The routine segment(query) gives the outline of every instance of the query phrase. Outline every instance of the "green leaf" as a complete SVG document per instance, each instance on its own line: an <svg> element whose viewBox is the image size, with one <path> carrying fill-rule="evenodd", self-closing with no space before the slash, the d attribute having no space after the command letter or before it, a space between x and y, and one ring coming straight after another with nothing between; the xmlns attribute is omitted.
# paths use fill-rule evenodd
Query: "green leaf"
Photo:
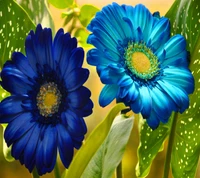
<svg viewBox="0 0 200 178"><path fill-rule="evenodd" d="M96 128L89 136L86 141L82 146L75 156L66 174L65 178L80 177L88 164L90 160L93 156L97 150L103 142L107 136L113 121L117 114L122 110L126 108L125 104L119 103L111 110L107 116Z"/></svg>
<svg viewBox="0 0 200 178"><path fill-rule="evenodd" d="M179 116L176 130L176 134L174 142L174 146L172 152L172 156L171 163L173 176L176 178L183 177L194 177L196 170L200 152L200 139L199 135L200 131L200 101L199 103L200 95L200 0L176 0L172 7L168 12L166 16L170 19L172 28L172 34L180 33L186 37L187 41L187 48L190 53L190 68L194 76L195 80L195 89L194 93L190 97L190 105L188 110Z"/></svg>
<svg viewBox="0 0 200 178"><path fill-rule="evenodd" d="M80 29L77 29L74 35L75 36L82 47L88 48L92 47L92 45L88 44L87 45L87 40L89 33L86 29L82 28L78 28Z"/></svg>
<svg viewBox="0 0 200 178"><path fill-rule="evenodd" d="M72 4L73 6L74 0L48 0L48 2L57 8L62 9L68 8L68 6L69 8Z"/></svg>
<svg viewBox="0 0 200 178"><path fill-rule="evenodd" d="M91 160L81 177L84 178L100 178L104 177L107 178L111 178L115 169L119 164L121 160L125 150L126 145L130 136L133 125L133 117L131 118L124 118L124 116L123 115L119 115L114 121L114 122L108 135L104 142L101 146L97 151L94 156Z"/></svg>
<svg viewBox="0 0 200 178"><path fill-rule="evenodd" d="M10 93L5 90L0 86L0 101L2 101L2 100L10 95Z"/></svg>
<svg viewBox="0 0 200 178"><path fill-rule="evenodd" d="M136 175L139 177L146 177L149 173L152 162L156 156L159 151L162 151L162 145L166 138L169 134L171 126L171 119L168 120L170 121L166 124L162 124L162 122L156 130L153 130L147 125L146 120L143 119L141 115L140 116L140 141L137 154L138 154L138 162L136 168Z"/></svg>
<svg viewBox="0 0 200 178"><path fill-rule="evenodd" d="M63 27L64 26L66 26L72 19L74 15L72 14L68 14L70 15L67 15L64 21Z"/></svg>
<svg viewBox="0 0 200 178"><path fill-rule="evenodd" d="M0 69L1 69L6 60L10 59L13 51L24 51L24 42L28 32L32 29L35 29L35 26L26 13L15 1L11 0L0 0Z"/></svg>
<svg viewBox="0 0 200 178"><path fill-rule="evenodd" d="M54 23L49 11L46 1L47 0L17 0L17 1L24 9L28 14L35 24L41 24L45 27L51 27L51 28L54 32Z"/></svg>
<svg viewBox="0 0 200 178"><path fill-rule="evenodd" d="M15 160L11 155L11 146L9 147L7 147L7 145L4 139L3 140L3 154L5 158L8 162L13 162ZM4 133L6 127L4 124L3 127L3 131Z"/></svg>
<svg viewBox="0 0 200 178"><path fill-rule="evenodd" d="M99 10L98 8L91 5L83 5L80 10L80 11L79 19L81 23L84 27L88 27L87 26L90 22L92 18Z"/></svg>

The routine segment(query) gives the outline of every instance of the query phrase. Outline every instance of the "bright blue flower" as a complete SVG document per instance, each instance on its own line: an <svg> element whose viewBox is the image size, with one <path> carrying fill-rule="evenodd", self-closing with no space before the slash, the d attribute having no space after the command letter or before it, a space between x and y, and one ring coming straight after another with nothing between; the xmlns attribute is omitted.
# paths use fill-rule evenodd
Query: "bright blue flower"
<svg viewBox="0 0 200 178"><path fill-rule="evenodd" d="M189 100L188 95L194 91L194 79L188 67L188 54L186 50L186 41L182 35L176 35L170 38L170 23L168 19L164 17L159 18L159 13L151 14L147 8L140 4L134 7L126 5L119 5L115 3L104 7L89 24L88 28L92 33L88 38L88 43L93 44L96 48L90 50L87 55L87 59L88 63L97 67L97 71L101 80L105 85L99 97L99 102L102 107L106 106L116 98L118 102L123 102L132 109L133 112L141 114L146 119L149 126L154 129L159 125L160 121L166 123L171 115L172 111L183 112L189 107Z"/></svg>
<svg viewBox="0 0 200 178"><path fill-rule="evenodd" d="M0 103L0 123L8 123L4 135L5 140L8 146L12 146L11 155L18 160L28 168L31 173L35 165L40 175L44 174L53 170L56 160L58 151L63 164L67 168L72 160L74 148L78 149L81 145L87 130L83 117L90 115L92 112L93 104L90 98L91 94L87 87L82 86L88 78L90 72L86 69L82 68L84 53L83 49L77 47L77 40L71 37L69 33L64 34L63 29L59 29L53 41L51 29L47 28L42 29L41 25L38 25L35 32L31 31L26 39L25 46L26 56L19 52L14 52L12 56L12 60L7 61L4 66L1 73L1 84L4 89L12 94Z"/></svg>

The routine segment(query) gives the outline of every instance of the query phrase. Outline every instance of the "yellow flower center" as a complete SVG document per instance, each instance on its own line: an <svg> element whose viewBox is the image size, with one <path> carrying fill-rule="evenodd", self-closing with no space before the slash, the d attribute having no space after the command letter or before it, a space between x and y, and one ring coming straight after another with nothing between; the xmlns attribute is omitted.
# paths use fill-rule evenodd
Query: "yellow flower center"
<svg viewBox="0 0 200 178"><path fill-rule="evenodd" d="M151 50L151 49L146 46L145 44L141 43L129 43L127 49L126 47L124 57L125 59L125 63L130 72L135 76L146 81L153 78L154 76L158 75L159 71L160 71L158 58L157 57Z"/></svg>
<svg viewBox="0 0 200 178"><path fill-rule="evenodd" d="M134 52L132 55L132 63L133 67L137 70L137 72L143 73L148 71L150 69L151 65L151 64L148 58L144 53L140 52Z"/></svg>
<svg viewBox="0 0 200 178"><path fill-rule="evenodd" d="M59 90L58 89L56 84L52 82L48 83L47 83L41 86L37 96L37 105L41 115L46 117L50 117L53 114L57 112L58 112L59 106L61 102L61 94Z"/></svg>

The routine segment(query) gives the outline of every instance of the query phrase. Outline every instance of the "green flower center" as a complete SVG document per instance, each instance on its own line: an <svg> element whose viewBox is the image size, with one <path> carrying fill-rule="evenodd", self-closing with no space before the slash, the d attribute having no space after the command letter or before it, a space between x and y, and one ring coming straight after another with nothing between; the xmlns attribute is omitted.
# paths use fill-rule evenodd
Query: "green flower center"
<svg viewBox="0 0 200 178"><path fill-rule="evenodd" d="M47 117L48 117L57 112L58 112L59 106L61 102L61 94L59 90L58 89L56 84L52 82L50 82L41 86L37 96L37 106L39 110L41 115Z"/></svg>
<svg viewBox="0 0 200 178"><path fill-rule="evenodd" d="M159 62L157 56L155 56L151 50L142 43L129 43L127 48L125 51L125 56L124 54L125 59L125 63L130 71L131 71L131 73L138 77L142 79L147 80L152 78L158 74L160 70L159 66Z"/></svg>

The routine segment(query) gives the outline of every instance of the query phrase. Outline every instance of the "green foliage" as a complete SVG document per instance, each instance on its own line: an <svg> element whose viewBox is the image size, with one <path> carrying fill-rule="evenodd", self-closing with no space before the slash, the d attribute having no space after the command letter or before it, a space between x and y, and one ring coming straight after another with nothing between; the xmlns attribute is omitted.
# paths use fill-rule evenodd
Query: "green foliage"
<svg viewBox="0 0 200 178"><path fill-rule="evenodd" d="M172 172L175 178L184 177L194 177L195 174L200 152L200 139L199 135L200 129L200 101L199 103L200 95L200 34L200 0L177 0L172 7L168 12L166 16L169 18L173 27L172 30L172 34L180 33L186 37L187 41L187 48L190 53L190 68L194 76L195 80L195 89L194 93L190 97L190 106L188 110L183 114L179 116L177 123L176 133L172 156L171 164L172 168Z"/></svg>
<svg viewBox="0 0 200 178"><path fill-rule="evenodd" d="M101 178L103 177L107 178L111 178L115 169L119 164L121 160L125 150L126 145L130 136L131 131L133 126L133 118L124 118L124 116L123 115L119 115L114 121L114 122L108 135L104 142L97 151L85 170L82 176L82 178Z"/></svg>
<svg viewBox="0 0 200 178"><path fill-rule="evenodd" d="M35 27L33 23L27 15L26 13L15 1L11 0L0 0L0 69L1 69L5 61L11 58L11 55L13 51L23 51L24 49L24 40L27 34L30 30L30 29L34 29Z"/></svg>
<svg viewBox="0 0 200 178"><path fill-rule="evenodd" d="M8 162L10 162L14 161L14 159L11 155L11 146L9 147L7 147L7 145L4 139L3 140L3 154L5 158ZM6 125L3 125L3 133L5 131Z"/></svg>
<svg viewBox="0 0 200 178"><path fill-rule="evenodd" d="M170 19L171 25L171 35L180 34L186 37L187 43L187 48L190 53L190 68L194 76L195 80L195 89L194 93L190 97L190 105L188 109L182 114L178 114L177 126L175 132L174 144L172 150L172 157L171 161L172 171L174 178L187 177L194 177L195 175L197 164L199 159L200 149L200 137L198 136L200 131L200 102L198 101L200 97L200 54L200 1L196 0L176 0L175 2L166 15ZM139 160L137 168L137 174L142 177L148 175L150 166L154 157L155 157L159 150L159 148L165 140L168 135L171 128L170 123L166 125L162 125L156 130L152 132L150 130L146 125L147 124L143 125L140 134L141 141L138 151ZM155 144L156 136L160 137ZM152 156L148 159L148 155ZM150 149L149 151L148 146Z"/></svg>
<svg viewBox="0 0 200 178"><path fill-rule="evenodd" d="M48 2L57 8L62 9L68 8L69 6L73 5L74 1L75 0L48 0Z"/></svg>
<svg viewBox="0 0 200 178"><path fill-rule="evenodd" d="M117 114L122 110L126 108L124 104L120 103L119 103L111 110L107 116L96 128L90 135L75 156L67 172L66 173L65 178L80 177L88 164L90 160L103 142L107 136L111 127L113 121Z"/></svg>
<svg viewBox="0 0 200 178"><path fill-rule="evenodd" d="M92 18L96 13L97 11L98 13L99 9L91 5L83 5L80 10L80 12L79 19L81 23L84 27L88 27L87 26L90 22Z"/></svg>
<svg viewBox="0 0 200 178"><path fill-rule="evenodd" d="M46 27L51 27L54 32L54 25L53 20L49 12L47 5L46 0L39 1L37 0L17 0L17 1L24 9L28 14L35 24L39 24L39 23Z"/></svg>
<svg viewBox="0 0 200 178"><path fill-rule="evenodd" d="M159 151L162 151L162 147L163 143L168 135L171 127L171 120L166 124L162 124L162 122L156 130L152 130L147 124L145 120L144 120L141 115L140 122L140 144L138 148L138 163L136 167L136 175L139 177L146 177L149 173L152 162Z"/></svg>

